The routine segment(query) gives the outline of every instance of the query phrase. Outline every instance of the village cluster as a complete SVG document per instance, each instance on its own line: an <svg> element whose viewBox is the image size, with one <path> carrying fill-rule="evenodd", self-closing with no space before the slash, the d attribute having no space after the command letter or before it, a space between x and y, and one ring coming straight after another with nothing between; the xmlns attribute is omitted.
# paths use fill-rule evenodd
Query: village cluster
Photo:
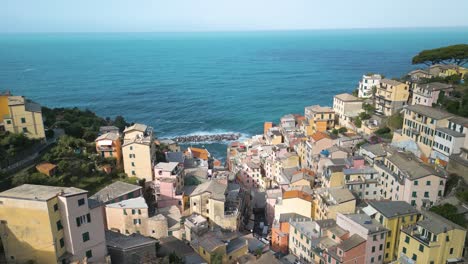
<svg viewBox="0 0 468 264"><path fill-rule="evenodd" d="M265 121L263 133L241 141L232 141L228 146L225 164L213 158L206 149L191 147L184 150L173 140L157 138L151 127L143 124L132 124L122 132L113 126L101 127L99 137L95 139L96 152L104 157L113 157L129 177L140 179L140 185L117 181L90 196L86 190L76 188L25 184L0 193L1 238L7 263L22 263L32 259L41 263L150 263L179 260L188 263L415 263L461 263L465 254L466 229L429 209L443 203L452 203L466 212L467 207L445 188L450 174L456 174L468 181L468 119L448 112L436 106L440 96L450 97L456 90L452 84L426 81L433 77L466 76L468 69L453 65L434 65L429 68L410 72L404 80L388 79L379 74L367 74L363 76L354 95L345 93L334 96L331 107L315 105L305 107L303 114L286 114L277 124ZM9 96L10 116L4 120L5 131L29 133L32 137L45 137L39 106L21 97ZM53 174L54 164L41 164L38 168L43 174ZM165 161L156 159L156 146L165 146Z"/></svg>

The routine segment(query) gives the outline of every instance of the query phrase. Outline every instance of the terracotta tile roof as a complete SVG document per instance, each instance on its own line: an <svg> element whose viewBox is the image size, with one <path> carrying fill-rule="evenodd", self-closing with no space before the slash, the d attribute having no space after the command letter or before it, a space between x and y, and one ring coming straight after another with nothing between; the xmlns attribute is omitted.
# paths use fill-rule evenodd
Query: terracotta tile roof
<svg viewBox="0 0 468 264"><path fill-rule="evenodd" d="M309 194L302 191L297 190L293 190L291 191L287 191L283 193L283 199L295 198L299 198L307 201L312 202L312 196Z"/></svg>
<svg viewBox="0 0 468 264"><path fill-rule="evenodd" d="M36 166L36 169L42 171L48 171L52 170L57 167L57 166L51 163L49 163L45 162L45 163L40 164Z"/></svg>
<svg viewBox="0 0 468 264"><path fill-rule="evenodd" d="M313 141L318 141L325 138L329 138L330 140L330 136L328 134L321 132L317 132L311 135L311 137L315 140Z"/></svg>

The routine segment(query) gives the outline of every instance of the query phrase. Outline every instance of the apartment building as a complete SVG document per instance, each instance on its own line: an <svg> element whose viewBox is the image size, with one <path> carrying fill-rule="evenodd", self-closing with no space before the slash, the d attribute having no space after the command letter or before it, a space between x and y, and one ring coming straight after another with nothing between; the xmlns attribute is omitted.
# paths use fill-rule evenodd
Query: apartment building
<svg viewBox="0 0 468 264"><path fill-rule="evenodd" d="M161 162L156 164L154 168L155 181L154 182L157 197L156 199L158 208L161 208L174 205L175 206L182 206L182 193L184 185L184 167L177 162Z"/></svg>
<svg viewBox="0 0 468 264"><path fill-rule="evenodd" d="M271 233L271 246L272 250L276 252L280 252L284 254L288 254L289 246L289 241L290 223L300 221L310 221L311 219L295 213L283 213L285 214L280 214L279 219L275 220L272 226Z"/></svg>
<svg viewBox="0 0 468 264"><path fill-rule="evenodd" d="M312 195L306 192L299 190L291 190L283 192L282 198L278 199L275 205L275 220L279 220L281 214L291 213L295 213L302 216L310 218L312 214L313 208L313 204Z"/></svg>
<svg viewBox="0 0 468 264"><path fill-rule="evenodd" d="M218 226L224 229L231 230L237 230L239 225L243 209L243 194L240 189L240 185L232 183L219 182L216 180L211 180L197 186L189 196L190 204L190 212L191 214L195 213L207 218L210 223Z"/></svg>
<svg viewBox="0 0 468 264"><path fill-rule="evenodd" d="M454 115L439 109L421 105L409 105L404 112L404 119L401 136L401 139L396 139L396 141L411 141L416 144L421 154L421 158L427 161L431 155L432 149L434 145L434 140L436 129L439 127L447 127L449 122L449 118L454 116Z"/></svg>
<svg viewBox="0 0 468 264"><path fill-rule="evenodd" d="M315 190L313 202L314 204L314 208L312 218L317 220L328 219L336 219L337 213L354 213L356 209L356 199L352 193L348 189L338 188L323 188Z"/></svg>
<svg viewBox="0 0 468 264"><path fill-rule="evenodd" d="M408 152L399 151L395 149L389 149L388 155L383 162L375 162L374 167L378 172L380 176L381 196L382 199L388 199L396 201L404 201L418 208L430 207L443 196L446 181L447 177L444 171L436 169L418 160L412 153Z"/></svg>
<svg viewBox="0 0 468 264"><path fill-rule="evenodd" d="M143 179L147 182L153 181L153 169L156 159L155 154L154 137L152 128L142 124L135 124L124 129L124 141L122 147L125 173L130 177L136 177L139 179Z"/></svg>
<svg viewBox="0 0 468 264"><path fill-rule="evenodd" d="M306 135L310 135L316 132L322 132L335 128L335 111L330 107L324 107L317 105L305 107L305 112L306 124L309 128L302 132Z"/></svg>
<svg viewBox="0 0 468 264"><path fill-rule="evenodd" d="M45 139L45 133L42 115L41 105L30 100L25 98L24 96L7 96L8 106L8 113L3 116L3 119L5 130L14 133L24 133L27 137L35 139Z"/></svg>
<svg viewBox="0 0 468 264"><path fill-rule="evenodd" d="M334 96L333 104L333 108L335 113L338 117L338 123L340 126L352 129L355 129L355 125L351 121L359 115L359 113L363 111L362 106L363 100L356 97L348 93L338 94L338 95Z"/></svg>
<svg viewBox="0 0 468 264"><path fill-rule="evenodd" d="M390 116L396 113L406 105L409 97L409 85L393 80L386 79L382 79L377 89L375 97L375 102L376 112L382 114L386 116Z"/></svg>
<svg viewBox="0 0 468 264"><path fill-rule="evenodd" d="M397 260L399 257L399 252L397 251L399 246L401 229L409 226L415 224L418 219L419 213L415 208L406 202L402 201L390 201L368 201L368 207L364 208L365 213L377 221L388 230L385 242L384 258L384 262L387 263Z"/></svg>
<svg viewBox="0 0 468 264"><path fill-rule="evenodd" d="M336 219L337 225L344 229L349 231L350 235L356 234L365 239L366 240L365 259L365 263L383 263L384 259L384 252L385 242L388 230L375 220L366 214L346 214L338 213Z"/></svg>
<svg viewBox="0 0 468 264"><path fill-rule="evenodd" d="M466 235L466 229L432 212L427 211L422 213L421 219L415 224L402 229L399 241L398 251L400 254L400 259L401 263L426 263L431 264L454 262L462 259Z"/></svg>
<svg viewBox="0 0 468 264"><path fill-rule="evenodd" d="M468 118L455 116L448 119L448 123L446 127L437 127L435 131L433 149L431 154L431 158L435 159L435 162L444 166L448 164L447 163L451 155L459 155L464 149L468 149Z"/></svg>
<svg viewBox="0 0 468 264"><path fill-rule="evenodd" d="M67 263L86 260L90 263L103 263L107 257L102 210L97 202L87 198L87 191L71 187L59 187L25 184L0 193L0 218L1 237L7 263L26 263L32 261L39 263Z"/></svg>
<svg viewBox="0 0 468 264"><path fill-rule="evenodd" d="M115 203L108 204L105 206L107 227L109 230L123 234L128 235L135 233L146 235L148 235L146 231L146 221L148 218L148 207L143 197L139 197L135 198L122 201Z"/></svg>
<svg viewBox="0 0 468 264"><path fill-rule="evenodd" d="M375 88L379 86L382 79L382 76L379 74L370 74L368 75L363 75L362 79L359 83L358 90L358 97L361 98L368 98L372 97L373 93L373 89L375 86Z"/></svg>
<svg viewBox="0 0 468 264"><path fill-rule="evenodd" d="M433 104L437 103L440 93L442 92L447 96L453 89L453 85L449 84L442 83L436 82L431 82L433 83L419 84L417 83L414 85L412 97L412 105L417 104L424 105L432 107Z"/></svg>

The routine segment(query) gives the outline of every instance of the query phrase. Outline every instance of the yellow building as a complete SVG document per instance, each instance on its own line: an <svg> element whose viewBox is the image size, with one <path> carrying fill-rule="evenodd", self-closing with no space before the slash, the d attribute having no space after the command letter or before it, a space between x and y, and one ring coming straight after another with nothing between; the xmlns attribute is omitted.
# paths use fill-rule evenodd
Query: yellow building
<svg viewBox="0 0 468 264"><path fill-rule="evenodd" d="M461 258L462 256L465 243L466 229L434 213L428 211L422 213L422 217L415 225L402 229L399 241L398 254L400 257L400 263L408 263L407 260L411 260L415 263L426 263L430 264L445 263L449 260L455 260Z"/></svg>
<svg viewBox="0 0 468 264"><path fill-rule="evenodd" d="M277 200L274 211L276 221L280 218L281 214L290 213L295 213L302 216L310 218L313 212L313 206L312 195L302 191L296 190L291 190L283 193L282 198Z"/></svg>
<svg viewBox="0 0 468 264"><path fill-rule="evenodd" d="M4 119L5 116L9 115L8 98L8 97L12 95L8 91L4 92L0 92L0 123L2 123Z"/></svg>
<svg viewBox="0 0 468 264"><path fill-rule="evenodd" d="M324 107L317 105L312 105L314 106L309 106L305 108L305 115L306 119L305 132L312 132L310 133L304 133L308 136L316 132L322 132L333 129L335 126L335 111L330 107Z"/></svg>
<svg viewBox="0 0 468 264"><path fill-rule="evenodd" d="M368 207L364 210L386 228L389 230L387 234L384 249L384 263L395 261L398 257L398 250L400 239L400 230L416 223L418 218L419 212L411 205L403 201L385 201L368 201Z"/></svg>
<svg viewBox="0 0 468 264"><path fill-rule="evenodd" d="M219 237L213 232L209 232L204 235L198 238L198 243L192 243L192 247L193 246L197 247L195 249L201 257L209 263L237 263L237 259L244 255L248 253L248 243L246 239L240 237L236 237L236 235L229 236L229 234L223 234L223 237Z"/></svg>
<svg viewBox="0 0 468 264"><path fill-rule="evenodd" d="M46 263L69 263L75 261L82 261L86 258L91 262L104 262L107 251L105 244L105 239L102 209L93 203L88 203L87 191L75 188L44 186L26 184L0 193L0 229L3 248L8 263Z"/></svg>
<svg viewBox="0 0 468 264"><path fill-rule="evenodd" d="M393 80L386 79L382 79L379 86L377 88L375 99L376 112L384 114L386 116L390 116L395 113L396 113L406 105L409 97L409 85Z"/></svg>
<svg viewBox="0 0 468 264"><path fill-rule="evenodd" d="M343 171L346 167L343 165L332 164L332 165L327 166L323 173L323 179L324 187L330 188L337 187L343 187L345 184L345 180L344 182L345 177Z"/></svg>
<svg viewBox="0 0 468 264"><path fill-rule="evenodd" d="M154 180L153 167L155 164L156 159L153 129L143 124L135 124L124 129L124 142L122 146L122 153L125 173L130 177L136 177L139 179L144 179L149 182Z"/></svg>
<svg viewBox="0 0 468 264"><path fill-rule="evenodd" d="M45 138L45 133L43 121L42 117L41 106L33 101L28 100L22 96L8 96L8 113L3 116L5 130L14 133L23 133L30 138L41 139ZM3 113L5 110L3 105L0 110ZM5 95L0 100L5 101Z"/></svg>
<svg viewBox="0 0 468 264"><path fill-rule="evenodd" d="M404 119L400 142L401 141L411 140L416 143L422 155L420 157L423 161L427 162L435 142L434 141L437 127L447 127L449 122L449 118L454 115L442 110L422 105L411 105L406 108L404 115Z"/></svg>
<svg viewBox="0 0 468 264"><path fill-rule="evenodd" d="M313 209L314 207L312 218L315 220L332 219L336 219L337 213L341 213L346 214L355 213L356 207L356 200L354 196L348 189L336 188L322 188L315 191L313 202L314 204Z"/></svg>

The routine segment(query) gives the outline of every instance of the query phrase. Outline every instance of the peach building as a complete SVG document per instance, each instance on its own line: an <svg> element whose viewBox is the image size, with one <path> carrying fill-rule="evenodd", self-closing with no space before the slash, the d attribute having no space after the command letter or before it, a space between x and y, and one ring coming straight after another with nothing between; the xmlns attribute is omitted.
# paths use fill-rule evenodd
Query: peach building
<svg viewBox="0 0 468 264"><path fill-rule="evenodd" d="M178 206L182 206L182 190L184 186L184 167L177 162L159 162L154 168L155 179L154 184L156 188L157 199L158 207L160 208L169 206L173 205Z"/></svg>
<svg viewBox="0 0 468 264"><path fill-rule="evenodd" d="M122 150L125 173L130 177L136 177L139 179L143 179L147 182L150 182L154 180L153 169L156 159L153 129L143 124L135 124L124 129L124 142L122 146Z"/></svg>
<svg viewBox="0 0 468 264"><path fill-rule="evenodd" d="M357 234L353 234L353 235L336 246L327 249L323 254L327 264L365 263L366 259L365 260L366 244L366 240Z"/></svg>
<svg viewBox="0 0 468 264"><path fill-rule="evenodd" d="M97 153L102 157L107 158L115 158L117 162L117 166L121 166L120 165L122 161L122 148L119 134L113 133L106 133L95 139L96 149Z"/></svg>
<svg viewBox="0 0 468 264"><path fill-rule="evenodd" d="M313 206L312 204L313 200L312 195L311 195L303 191L297 190L293 190L289 191L284 191L282 198L277 200L275 207L275 220L279 220L280 215L286 213L291 213L293 212L302 216L311 218Z"/></svg>
<svg viewBox="0 0 468 264"><path fill-rule="evenodd" d="M148 218L148 207L143 197L134 198L126 200L111 204L105 205L106 211L107 228L112 231L127 235L135 233L146 235L146 227L145 225Z"/></svg>
<svg viewBox="0 0 468 264"><path fill-rule="evenodd" d="M376 112L383 114L386 116L390 116L396 113L406 105L409 97L409 85L393 80L385 79L381 79L379 87L378 85L375 97Z"/></svg>
<svg viewBox="0 0 468 264"><path fill-rule="evenodd" d="M330 107L324 107L317 105L312 105L314 106L309 106L305 108L305 116L307 121L307 125L311 127L310 128L312 133L319 132L323 132L335 128L335 111ZM307 135L309 133L303 133ZM306 132L308 131L303 131Z"/></svg>

